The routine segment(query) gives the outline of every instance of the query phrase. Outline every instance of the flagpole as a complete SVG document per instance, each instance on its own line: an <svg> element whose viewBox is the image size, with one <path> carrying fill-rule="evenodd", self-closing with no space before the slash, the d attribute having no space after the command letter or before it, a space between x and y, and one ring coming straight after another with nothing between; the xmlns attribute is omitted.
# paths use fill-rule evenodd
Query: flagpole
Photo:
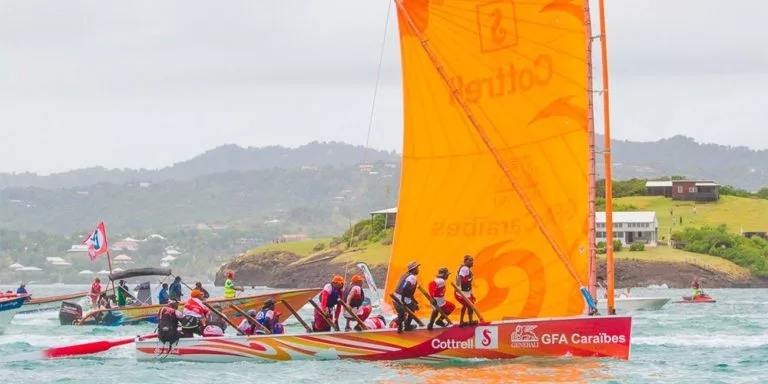
<svg viewBox="0 0 768 384"><path fill-rule="evenodd" d="M111 257L108 249L107 247L106 256L107 254L108 267L110 275L110 280L112 287L114 296L116 293L114 282L111 278L112 272Z"/></svg>

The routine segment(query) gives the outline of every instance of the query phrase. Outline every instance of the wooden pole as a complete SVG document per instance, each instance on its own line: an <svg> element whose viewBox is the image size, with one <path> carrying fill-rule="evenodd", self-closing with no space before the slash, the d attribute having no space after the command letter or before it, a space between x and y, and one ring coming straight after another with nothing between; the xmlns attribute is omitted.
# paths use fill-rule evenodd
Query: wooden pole
<svg viewBox="0 0 768 384"><path fill-rule="evenodd" d="M110 275L111 277L112 273L111 257L109 251L108 249L106 253L108 262L108 267ZM110 276L110 281L112 286L113 294L115 294L116 296L116 292L114 282Z"/></svg>
<svg viewBox="0 0 768 384"><path fill-rule="evenodd" d="M474 312L477 316L478 318L481 322L485 322L485 321L481 314L477 309L473 303L467 298L461 290L455 283L451 282L451 283L455 290L457 294L459 294L465 302Z"/></svg>
<svg viewBox="0 0 768 384"><path fill-rule="evenodd" d="M355 321L357 321L360 326L363 330L367 330L368 329L365 325L364 323L346 302L340 300L339 303L343 306L346 311L352 315Z"/></svg>
<svg viewBox="0 0 768 384"><path fill-rule="evenodd" d="M391 299L396 303L404 308L421 327L424 327L424 324L411 309L406 306L402 301L392 294L390 294Z"/></svg>
<svg viewBox="0 0 768 384"><path fill-rule="evenodd" d="M612 185L612 179L611 170L612 166L611 153L610 117L609 98L608 67L605 13L604 6L604 0L599 0L600 37L601 47L602 81L604 124L604 163L605 168L606 236L606 273L608 294L607 303L609 316L615 314L614 292L615 288L614 271L613 228Z"/></svg>
<svg viewBox="0 0 768 384"><path fill-rule="evenodd" d="M309 326L299 315L297 311L286 301L284 300L280 300L283 304L294 316L305 329L308 333L312 333L312 329Z"/></svg>
<svg viewBox="0 0 768 384"><path fill-rule="evenodd" d="M597 272L596 245L596 224L595 220L596 186L595 130L594 126L593 65L592 32L592 27L591 14L589 0L584 2L584 17L586 30L587 90L588 115L587 122L588 146L589 169L588 174L589 192L588 213L589 217L588 221L589 231L588 258L588 293L595 299L597 298L596 281Z"/></svg>
<svg viewBox="0 0 768 384"><path fill-rule="evenodd" d="M267 329L267 328L245 312L234 304L230 304L230 307L234 309L234 310L242 315L251 323L257 326L258 327L267 334L272 334L271 330Z"/></svg>
<svg viewBox="0 0 768 384"><path fill-rule="evenodd" d="M435 308L441 316L443 318L447 321L449 325L453 324L446 313L438 306L437 305L433 305L432 303L434 299L429 294L421 285L416 286L425 297L433 308Z"/></svg>
<svg viewBox="0 0 768 384"><path fill-rule="evenodd" d="M323 310L320 307L320 306L315 303L314 300L310 299L309 302L320 314L322 318L326 321L327 324L337 331L339 331L339 329L337 325L327 317Z"/></svg>

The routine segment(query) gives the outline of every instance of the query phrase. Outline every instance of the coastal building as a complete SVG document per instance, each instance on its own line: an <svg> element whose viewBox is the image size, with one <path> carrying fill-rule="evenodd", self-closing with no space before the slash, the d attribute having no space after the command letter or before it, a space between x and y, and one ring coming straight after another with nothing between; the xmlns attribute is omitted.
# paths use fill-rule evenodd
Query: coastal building
<svg viewBox="0 0 768 384"><path fill-rule="evenodd" d="M390 208L371 212L370 211L371 219L378 215L383 215L385 220L385 228L390 228L395 226L396 219L397 213L397 207Z"/></svg>
<svg viewBox="0 0 768 384"><path fill-rule="evenodd" d="M689 201L719 201L719 185L713 181L709 180L671 180L667 181L646 181L647 195L652 196L662 196L671 198L672 200Z"/></svg>
<svg viewBox="0 0 768 384"><path fill-rule="evenodd" d="M652 246L658 246L658 223L655 211L643 211L641 212L613 212L613 236L615 240L620 240L624 246L637 241ZM606 238L606 216L605 212L596 212L596 243L605 242Z"/></svg>

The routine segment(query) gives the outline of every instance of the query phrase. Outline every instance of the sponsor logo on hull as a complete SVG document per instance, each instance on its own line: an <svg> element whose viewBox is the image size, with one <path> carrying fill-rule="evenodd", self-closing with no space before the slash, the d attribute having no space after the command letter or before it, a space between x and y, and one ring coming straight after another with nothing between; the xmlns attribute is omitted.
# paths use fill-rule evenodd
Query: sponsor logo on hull
<svg viewBox="0 0 768 384"><path fill-rule="evenodd" d="M511 339L511 346L515 348L520 348L524 349L529 348L539 348L539 339L535 331L538 326L536 325L517 325L515 330L512 334Z"/></svg>

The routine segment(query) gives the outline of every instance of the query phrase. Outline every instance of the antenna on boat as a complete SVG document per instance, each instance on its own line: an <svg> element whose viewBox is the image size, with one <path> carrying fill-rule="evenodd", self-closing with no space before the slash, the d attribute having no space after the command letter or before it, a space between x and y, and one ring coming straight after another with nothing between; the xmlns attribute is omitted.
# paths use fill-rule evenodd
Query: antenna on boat
<svg viewBox="0 0 768 384"><path fill-rule="evenodd" d="M603 150L605 173L605 180L606 250L606 274L608 315L615 315L614 300L615 281L614 276L613 222L612 192L611 161L610 111L609 102L608 68L604 0L598 0L600 27L601 56L603 111L604 119L604 150Z"/></svg>

